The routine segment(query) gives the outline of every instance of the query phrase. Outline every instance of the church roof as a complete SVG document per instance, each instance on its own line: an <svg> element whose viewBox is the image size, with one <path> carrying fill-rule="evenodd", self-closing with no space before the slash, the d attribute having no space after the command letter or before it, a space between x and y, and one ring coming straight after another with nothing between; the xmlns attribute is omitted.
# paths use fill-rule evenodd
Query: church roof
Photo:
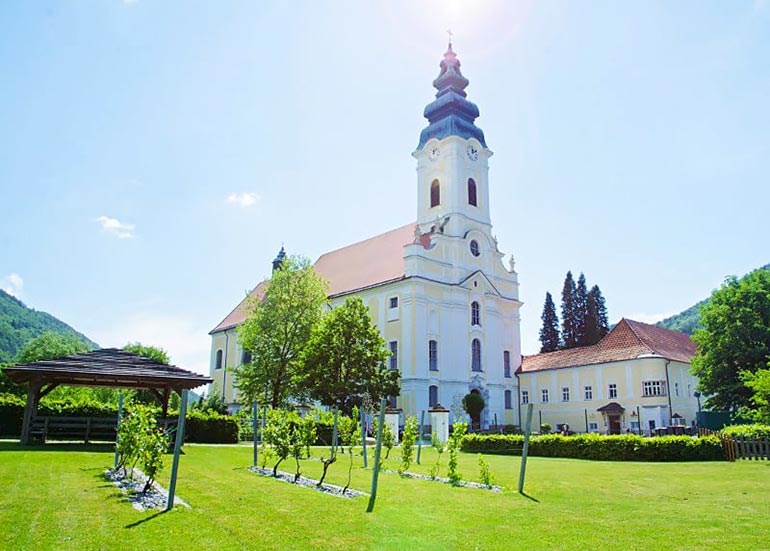
<svg viewBox="0 0 770 551"><path fill-rule="evenodd" d="M422 130L417 149L421 149L431 138L442 139L448 136L459 136L465 138L475 138L486 148L483 131L473 123L479 115L478 107L472 102L466 99L465 89L470 82L460 73L460 62L452 48L451 42L440 64L440 75L433 81L433 86L438 90L435 100L426 106L423 114L429 121L429 126Z"/></svg>
<svg viewBox="0 0 770 551"><path fill-rule="evenodd" d="M313 266L320 276L329 282L329 296L333 297L358 291L371 287L398 280L404 278L404 246L413 242L415 238L416 223L413 222L368 239L321 255ZM243 322L248 314L248 296L263 297L269 281L265 280L255 287L231 313L209 333L214 333L232 328ZM427 248L430 244L430 234L422 234L421 239L422 245Z"/></svg>
<svg viewBox="0 0 770 551"><path fill-rule="evenodd" d="M523 373L635 359L644 355L655 355L666 359L688 363L696 353L696 345L686 334L623 318L600 342L595 345L523 357L519 372Z"/></svg>

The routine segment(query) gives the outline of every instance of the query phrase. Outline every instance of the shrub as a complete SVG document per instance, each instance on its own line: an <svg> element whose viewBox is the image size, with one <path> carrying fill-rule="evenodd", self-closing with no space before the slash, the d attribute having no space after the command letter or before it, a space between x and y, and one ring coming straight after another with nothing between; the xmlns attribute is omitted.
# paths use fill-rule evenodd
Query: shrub
<svg viewBox="0 0 770 551"><path fill-rule="evenodd" d="M413 416L406 418L401 446L401 464L398 470L402 474L408 470L410 466L412 458L418 430L416 417Z"/></svg>
<svg viewBox="0 0 770 551"><path fill-rule="evenodd" d="M186 441L190 442L207 443L237 443L239 440L239 426L237 418L234 416L221 415L212 411L204 412L196 410L188 412L186 419Z"/></svg>
<svg viewBox="0 0 770 551"><path fill-rule="evenodd" d="M489 468L489 465L482 454L478 454L479 470L480 482L490 488L493 484L493 478Z"/></svg>
<svg viewBox="0 0 770 551"><path fill-rule="evenodd" d="M668 436L648 438L635 435L611 435L583 434L571 436L563 436L555 434L538 436L530 439L529 454L533 456L574 458L597 460L676 461L708 461L725 459L723 447L718 437L714 436L699 438L687 436ZM471 434L464 437L462 441L462 450L466 452L509 455L520 455L524 439L522 435L485 435Z"/></svg>
<svg viewBox="0 0 770 551"><path fill-rule="evenodd" d="M746 425L733 425L725 427L721 430L721 434L735 438L736 437L741 437L751 439L770 439L770 425L756 424L750 424Z"/></svg>
<svg viewBox="0 0 770 551"><path fill-rule="evenodd" d="M435 464L431 467L429 474L431 479L435 479L438 475L440 467L441 458L444 451L444 444L440 440L437 433L435 431L432 435L431 443L433 448L437 451L437 460Z"/></svg>
<svg viewBox="0 0 770 551"><path fill-rule="evenodd" d="M121 422L118 431L118 440L116 444L116 450L118 454L118 468L122 468L131 478L135 466L139 463L147 479L142 492L147 492L152 486L156 475L163 467L163 457L168 447L168 441L166 433L158 427L152 409L140 404L128 406L126 416Z"/></svg>
<svg viewBox="0 0 770 551"><path fill-rule="evenodd" d="M467 431L467 423L455 423L453 426L453 432L449 439L448 448L449 453L448 470L448 477L451 482L456 484L462 480L462 476L457 469L458 461L458 452L460 449L462 440Z"/></svg>
<svg viewBox="0 0 770 551"><path fill-rule="evenodd" d="M552 429L551 425L547 423L545 423L540 425L540 433L543 434L547 434L551 433Z"/></svg>

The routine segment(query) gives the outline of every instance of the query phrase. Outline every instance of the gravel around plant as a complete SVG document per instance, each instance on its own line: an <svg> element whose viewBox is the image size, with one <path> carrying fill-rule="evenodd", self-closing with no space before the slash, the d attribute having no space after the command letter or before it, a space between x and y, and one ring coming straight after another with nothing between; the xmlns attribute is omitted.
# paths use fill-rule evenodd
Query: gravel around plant
<svg viewBox="0 0 770 551"><path fill-rule="evenodd" d="M141 470L137 469L133 469L133 478L131 479L126 476L122 468L117 470L111 469L104 470L104 476L126 495L127 500L131 503L134 509L142 511L162 509L166 507L168 498L168 491L154 481L153 486L146 492L142 493L147 478ZM188 504L175 495L174 504L190 508Z"/></svg>
<svg viewBox="0 0 770 551"><path fill-rule="evenodd" d="M324 483L321 487L316 486L319 481L302 476L294 483L295 474L282 471L278 471L277 476L273 477L273 468L267 468L250 466L248 469L258 475L305 487L314 489L320 492L337 497L352 499L353 498L363 496L368 496L369 494L349 488L343 492L343 487L331 484Z"/></svg>

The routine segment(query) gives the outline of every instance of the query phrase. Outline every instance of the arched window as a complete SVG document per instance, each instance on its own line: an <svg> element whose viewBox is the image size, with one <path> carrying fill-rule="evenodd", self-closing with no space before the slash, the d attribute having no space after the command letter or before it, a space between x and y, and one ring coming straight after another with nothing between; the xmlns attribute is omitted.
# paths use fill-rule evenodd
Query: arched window
<svg viewBox="0 0 770 551"><path fill-rule="evenodd" d="M223 352L220 348L216 353L215 369L221 369L222 367L222 360Z"/></svg>
<svg viewBox="0 0 770 551"><path fill-rule="evenodd" d="M468 187L468 204L473 206L477 206L477 189L475 181L471 178L469 178L467 183Z"/></svg>
<svg viewBox="0 0 770 551"><path fill-rule="evenodd" d="M506 350L504 352L504 377L508 378L512 377L511 376L510 351Z"/></svg>
<svg viewBox="0 0 770 551"><path fill-rule="evenodd" d="M437 340L429 340L429 371L438 371L437 356Z"/></svg>
<svg viewBox="0 0 770 551"><path fill-rule="evenodd" d="M429 389L429 407L435 407L438 403L438 387L434 385L430 385L428 391Z"/></svg>
<svg viewBox="0 0 770 551"><path fill-rule="evenodd" d="M244 365L247 365L251 363L252 359L252 355L250 351L246 350L244 350L242 354L242 359L241 363Z"/></svg>
<svg viewBox="0 0 770 551"><path fill-rule="evenodd" d="M505 390L504 396L505 404L505 409L512 409L512 392L509 390Z"/></svg>
<svg viewBox="0 0 770 551"><path fill-rule="evenodd" d="M438 179L432 181L430 192L430 204L431 208L440 205L440 184Z"/></svg>
<svg viewBox="0 0 770 551"><path fill-rule="evenodd" d="M474 301L471 304L471 326L480 326L480 307L478 302Z"/></svg>
<svg viewBox="0 0 770 551"><path fill-rule="evenodd" d="M481 371L481 344L479 340L474 338L472 341L472 371Z"/></svg>

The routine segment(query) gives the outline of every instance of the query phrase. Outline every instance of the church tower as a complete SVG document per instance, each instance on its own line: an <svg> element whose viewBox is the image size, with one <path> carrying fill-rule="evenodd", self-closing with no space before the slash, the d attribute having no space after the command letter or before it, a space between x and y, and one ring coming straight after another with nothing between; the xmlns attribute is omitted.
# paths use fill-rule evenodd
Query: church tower
<svg viewBox="0 0 770 551"><path fill-rule="evenodd" d="M453 50L450 42L440 64L440 74L432 83L437 90L436 99L425 107L424 115L430 123L421 133L419 143L413 155L418 160L418 223L423 231L429 230L428 226L438 219L443 220L449 217L448 223L455 232L471 226L487 230L491 229L488 184L488 159L493 153L487 148L483 131L473 123L479 115L478 107L466 98L465 88L470 84L460 71L460 62Z"/></svg>

